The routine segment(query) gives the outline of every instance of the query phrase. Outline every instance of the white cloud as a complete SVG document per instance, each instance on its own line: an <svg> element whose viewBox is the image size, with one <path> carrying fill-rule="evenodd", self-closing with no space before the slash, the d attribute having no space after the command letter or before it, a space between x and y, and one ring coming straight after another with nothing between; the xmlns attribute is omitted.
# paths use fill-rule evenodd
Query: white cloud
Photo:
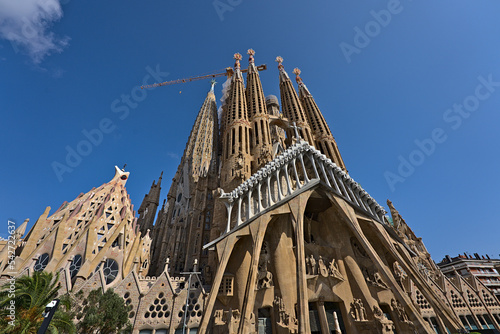
<svg viewBox="0 0 500 334"><path fill-rule="evenodd" d="M34 63L38 64L48 55L55 52L61 52L64 47L68 45L69 37L58 37L52 32L49 29L52 23L62 18L63 12L59 0L0 0L0 37L11 42L15 52L26 51Z"/></svg>

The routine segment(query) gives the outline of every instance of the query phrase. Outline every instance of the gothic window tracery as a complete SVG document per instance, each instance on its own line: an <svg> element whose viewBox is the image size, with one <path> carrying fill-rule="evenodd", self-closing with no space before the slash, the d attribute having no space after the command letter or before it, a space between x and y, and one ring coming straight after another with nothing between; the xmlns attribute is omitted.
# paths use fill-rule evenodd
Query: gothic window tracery
<svg viewBox="0 0 500 334"><path fill-rule="evenodd" d="M45 254L40 255L35 263L34 268L33 270L37 272L39 271L43 271L46 267L49 261L49 254L47 253L43 253Z"/></svg>
<svg viewBox="0 0 500 334"><path fill-rule="evenodd" d="M82 257L79 253L78 255L77 253L71 262L69 269L71 278L74 278L80 269L82 264Z"/></svg>
<svg viewBox="0 0 500 334"><path fill-rule="evenodd" d="M107 259L104 263L103 269L103 273L105 278L106 284L110 284L111 283L115 280L118 275L119 270L119 266L117 262L113 259ZM96 267L95 272L97 272L98 271L101 265L101 263Z"/></svg>

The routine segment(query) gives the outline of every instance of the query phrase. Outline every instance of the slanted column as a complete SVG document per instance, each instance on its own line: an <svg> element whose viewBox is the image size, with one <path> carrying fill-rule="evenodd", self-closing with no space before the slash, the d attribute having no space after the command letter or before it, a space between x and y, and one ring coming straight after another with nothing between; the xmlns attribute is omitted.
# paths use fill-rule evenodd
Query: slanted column
<svg viewBox="0 0 500 334"><path fill-rule="evenodd" d="M238 204L237 221L237 226L241 225L242 222L241 217L241 209L242 199L241 194L238 199Z"/></svg>
<svg viewBox="0 0 500 334"><path fill-rule="evenodd" d="M263 210L262 205L262 195L261 186L261 182L258 182L258 190L257 188L258 195L257 212L259 212L259 213Z"/></svg>
<svg viewBox="0 0 500 334"><path fill-rule="evenodd" d="M268 175L266 178L267 183L268 203L268 207L272 206L274 203L272 199L271 186L270 179L271 181L271 175Z"/></svg>
<svg viewBox="0 0 500 334"><path fill-rule="evenodd" d="M331 185L325 170L324 164L322 161L320 164L321 170L327 185L331 187Z"/></svg>
<svg viewBox="0 0 500 334"><path fill-rule="evenodd" d="M251 207L252 201L252 196L253 188L249 188L247 195L247 200L248 204L247 207L247 211L246 215L247 221L253 216Z"/></svg>
<svg viewBox="0 0 500 334"><path fill-rule="evenodd" d="M304 183L306 184L310 182L310 179L308 177L303 158L303 154L301 153L300 152L299 157L303 171L304 175Z"/></svg>
<svg viewBox="0 0 500 334"><path fill-rule="evenodd" d="M282 200L283 197L281 189L280 175L279 171L281 170L278 168L276 168L275 175L277 181L278 193L277 191L278 198L278 202Z"/></svg>
<svg viewBox="0 0 500 334"><path fill-rule="evenodd" d="M335 189L340 196L341 192L338 185L337 179L336 179L334 174L330 168L327 169L327 170L333 182Z"/></svg>
<svg viewBox="0 0 500 334"><path fill-rule="evenodd" d="M296 181L297 189L300 189L302 187L300 177L299 179L298 173L296 167L296 158L294 158L292 162L293 166L293 170Z"/></svg>
<svg viewBox="0 0 500 334"><path fill-rule="evenodd" d="M312 164L315 175L316 178L319 179L320 179L320 178L316 165L314 157L314 155L310 153L309 152L308 156Z"/></svg>
<svg viewBox="0 0 500 334"><path fill-rule="evenodd" d="M308 299L305 258L304 229L304 212L308 198L309 198L310 191L300 195L290 203L292 211L293 218L296 222L295 227L296 256L297 258L297 293L298 299L297 303L299 312L298 316L299 326L299 334L306 334L310 333L310 324L308 303Z"/></svg>
<svg viewBox="0 0 500 334"><path fill-rule="evenodd" d="M231 216L233 204L231 203L230 203L226 204L226 205L228 216L227 226L226 229L226 233L229 233L231 229Z"/></svg>
<svg viewBox="0 0 500 334"><path fill-rule="evenodd" d="M287 196L292 194L293 191L292 190L290 182L290 178L288 172L288 163L285 163L283 167L285 174L286 181L287 185L288 192Z"/></svg>
<svg viewBox="0 0 500 334"><path fill-rule="evenodd" d="M344 198L348 199L350 202L351 200L349 193L347 191L343 181L343 176L340 172L337 174L341 174L339 176L339 182L340 186L343 191L342 194L346 197Z"/></svg>

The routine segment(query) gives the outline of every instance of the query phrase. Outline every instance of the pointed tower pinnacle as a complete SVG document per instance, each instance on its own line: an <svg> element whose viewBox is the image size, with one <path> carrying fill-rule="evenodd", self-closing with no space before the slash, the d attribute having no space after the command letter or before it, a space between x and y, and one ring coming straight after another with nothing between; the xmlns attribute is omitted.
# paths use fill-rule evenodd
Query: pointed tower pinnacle
<svg viewBox="0 0 500 334"><path fill-rule="evenodd" d="M211 82L211 87L210 92L213 93L214 93L214 87L216 83L217 85L217 81L214 79L212 79Z"/></svg>
<svg viewBox="0 0 500 334"><path fill-rule="evenodd" d="M242 59L242 55L239 53L235 53L233 56L234 60L235 58L234 70L235 76L240 77L241 77L241 71L240 60Z"/></svg>
<svg viewBox="0 0 500 334"><path fill-rule="evenodd" d="M142 236L145 236L147 231L153 229L154 220L156 216L157 209L159 205L161 186L163 171L162 171L157 184L154 180L148 194L146 194L140 207L138 210L139 217L137 223Z"/></svg>
<svg viewBox="0 0 500 334"><path fill-rule="evenodd" d="M314 143L311 131L310 126L299 99L290 79L283 66L283 58L279 56L275 59L278 64L280 84L280 90L282 110L284 115L292 125L294 121L298 127L301 128L299 135L311 145L314 145ZM294 137L294 131L290 128L287 132L287 137L290 138Z"/></svg>
<svg viewBox="0 0 500 334"><path fill-rule="evenodd" d="M190 165L190 170L195 182L198 182L198 178L201 177L206 176L212 161L214 152L213 151L214 136L216 134L218 126L217 107L215 100L214 87L217 81L213 80L211 82L211 86L197 116L187 143L182 159Z"/></svg>
<svg viewBox="0 0 500 334"><path fill-rule="evenodd" d="M150 275L160 275L164 269L163 265L168 256L172 273L177 275L190 265L195 258L200 260L203 265L207 264L209 255L202 252L202 245L208 242L212 225L214 200L211 192L218 187L218 176L219 132L217 108L214 90L215 81L212 81L210 89L196 117L183 154L167 195L167 200L159 214L153 232L153 239L151 249L153 250Z"/></svg>
<svg viewBox="0 0 500 334"><path fill-rule="evenodd" d="M249 60L249 64L247 76L246 99L247 97L248 116L251 123L251 128L249 133L250 151L252 156L251 169L252 174L272 159L272 144L269 123L269 116L267 113L264 93L258 71L255 66L254 57L255 51L251 49L248 50Z"/></svg>
<svg viewBox="0 0 500 334"><path fill-rule="evenodd" d="M234 75L231 80L231 85L229 89L229 96L223 107L222 124L223 122L222 143L222 168L221 175L223 176L221 182L221 187L226 188L232 188L251 175L250 166L251 157L250 154L250 144L249 135L251 127L248 117L247 103L245 89L240 67L241 54L237 53L234 56L235 62L234 71Z"/></svg>
<svg viewBox="0 0 500 334"><path fill-rule="evenodd" d="M213 80L211 82L211 88L201 108L197 119L192 131L190 138L190 142L193 142L193 149L191 153L191 171L194 182L198 182L200 177L206 177L209 170L212 166L217 152L213 150L214 141L217 141L218 125L217 107L215 100L214 87L217 81Z"/></svg>
<svg viewBox="0 0 500 334"><path fill-rule="evenodd" d="M314 140L314 146L345 171L346 171L345 165L341 156L337 145L328 125L325 120L312 95L300 77L301 70L296 68L292 71L296 76L296 81L299 88L299 96L304 110L310 126L311 126Z"/></svg>

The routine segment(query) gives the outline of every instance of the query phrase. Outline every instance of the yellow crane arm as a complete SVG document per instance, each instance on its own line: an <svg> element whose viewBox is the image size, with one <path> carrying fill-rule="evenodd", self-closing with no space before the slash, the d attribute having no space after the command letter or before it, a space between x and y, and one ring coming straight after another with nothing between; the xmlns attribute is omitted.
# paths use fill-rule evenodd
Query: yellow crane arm
<svg viewBox="0 0 500 334"><path fill-rule="evenodd" d="M170 81L166 81L161 83L156 83L148 85L141 86L141 89L153 88L156 87L176 84L190 82L194 81L201 80L223 76L231 77L233 74L233 69L229 67L223 72L208 74L200 76L196 76L180 79ZM266 70L268 65L265 64L257 66L258 71ZM245 73L249 70L244 68L241 72Z"/></svg>

